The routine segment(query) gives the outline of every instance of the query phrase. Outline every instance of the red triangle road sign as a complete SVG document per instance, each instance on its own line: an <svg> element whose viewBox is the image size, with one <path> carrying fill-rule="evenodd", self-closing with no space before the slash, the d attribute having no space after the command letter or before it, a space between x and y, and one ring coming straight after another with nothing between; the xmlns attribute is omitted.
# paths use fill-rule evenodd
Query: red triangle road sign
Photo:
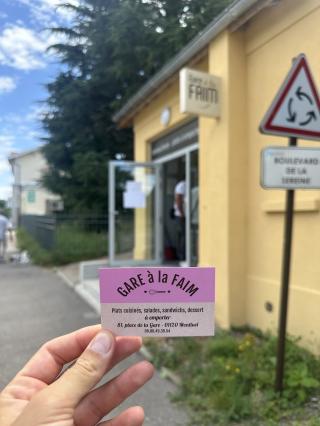
<svg viewBox="0 0 320 426"><path fill-rule="evenodd" d="M260 125L260 130L262 133L292 137L299 137L305 139L311 139L320 140L320 99L308 63L304 54L300 54L294 62L292 67Z"/></svg>

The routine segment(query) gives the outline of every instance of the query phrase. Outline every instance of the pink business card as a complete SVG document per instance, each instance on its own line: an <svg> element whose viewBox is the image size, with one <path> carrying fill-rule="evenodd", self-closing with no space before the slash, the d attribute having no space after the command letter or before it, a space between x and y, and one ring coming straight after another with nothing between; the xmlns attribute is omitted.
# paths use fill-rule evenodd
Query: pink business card
<svg viewBox="0 0 320 426"><path fill-rule="evenodd" d="M182 268L178 267L158 267L146 268L138 267L136 268L105 268L100 270L100 299L101 305L102 327L110 329L117 335L136 336L158 336L167 337L190 336L214 336L215 268L203 267Z"/></svg>

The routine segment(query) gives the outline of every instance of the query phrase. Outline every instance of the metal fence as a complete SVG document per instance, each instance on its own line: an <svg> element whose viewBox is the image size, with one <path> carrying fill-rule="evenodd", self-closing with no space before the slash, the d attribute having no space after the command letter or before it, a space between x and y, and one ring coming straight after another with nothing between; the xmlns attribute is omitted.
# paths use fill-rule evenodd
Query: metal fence
<svg viewBox="0 0 320 426"><path fill-rule="evenodd" d="M26 230L42 247L49 250L53 248L58 227L65 225L73 226L88 232L107 233L108 227L108 216L90 216L68 215L47 215L43 216L35 215L20 215L20 226Z"/></svg>

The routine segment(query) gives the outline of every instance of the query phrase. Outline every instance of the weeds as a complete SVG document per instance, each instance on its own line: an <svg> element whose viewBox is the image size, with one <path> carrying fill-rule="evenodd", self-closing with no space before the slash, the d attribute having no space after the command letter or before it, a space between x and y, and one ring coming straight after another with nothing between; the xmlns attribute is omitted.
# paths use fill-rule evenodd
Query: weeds
<svg viewBox="0 0 320 426"><path fill-rule="evenodd" d="M46 266L59 265L106 256L107 252L107 238L105 234L86 232L78 228L64 225L58 228L54 245L52 250L46 250L39 245L24 229L19 229L17 234L18 245L20 250L26 250L34 263L39 265Z"/></svg>
<svg viewBox="0 0 320 426"><path fill-rule="evenodd" d="M281 398L274 388L274 375L276 363L276 340L273 336L249 329L246 333L234 333L221 332L213 338L204 338L194 339L190 338L170 339L162 341L150 339L146 343L153 355L156 366L164 366L171 369L181 377L181 383L173 399L190 407L192 420L190 424L200 426L211 426L215 424L227 425L233 422L248 421L253 424L274 425L279 424L280 419L293 413L297 414L312 395L319 391L320 383L320 361L311 354L297 345L297 339L288 339L286 346L286 372L284 380L284 390Z"/></svg>

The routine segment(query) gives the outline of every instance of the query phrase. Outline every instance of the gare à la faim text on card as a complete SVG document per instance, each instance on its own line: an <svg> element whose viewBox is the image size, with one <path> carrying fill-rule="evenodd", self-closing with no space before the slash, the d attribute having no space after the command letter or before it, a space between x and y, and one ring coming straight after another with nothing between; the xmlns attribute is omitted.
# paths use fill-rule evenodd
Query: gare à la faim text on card
<svg viewBox="0 0 320 426"><path fill-rule="evenodd" d="M158 336L167 337L190 336L214 336L215 272L215 268L207 267L156 267L148 268L136 267L134 268L103 268L99 270L100 280L100 294L102 327L110 330L117 335L128 336Z"/></svg>

